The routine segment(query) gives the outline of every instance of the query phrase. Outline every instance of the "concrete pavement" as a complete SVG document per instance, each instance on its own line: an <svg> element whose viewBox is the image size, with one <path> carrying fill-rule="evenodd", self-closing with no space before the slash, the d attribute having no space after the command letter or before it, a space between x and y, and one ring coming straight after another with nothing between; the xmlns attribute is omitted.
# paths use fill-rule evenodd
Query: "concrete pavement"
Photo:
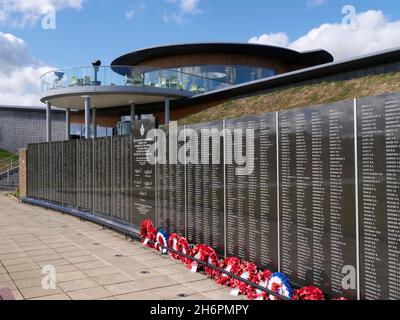
<svg viewBox="0 0 400 320"><path fill-rule="evenodd" d="M10 288L16 299L65 300L93 300L102 299L143 300L185 299L196 300L224 300L245 299L241 297L236 298L229 295L229 289L217 285L205 275L190 273L181 263L166 256L162 256L152 249L144 248L139 242L127 240L124 236L110 230L104 230L96 224L81 221L77 218L52 211L20 203L16 200L9 197L4 193L0 193L0 288ZM47 266L54 266L56 283L53 289L43 289L42 284L43 278L42 269Z"/></svg>

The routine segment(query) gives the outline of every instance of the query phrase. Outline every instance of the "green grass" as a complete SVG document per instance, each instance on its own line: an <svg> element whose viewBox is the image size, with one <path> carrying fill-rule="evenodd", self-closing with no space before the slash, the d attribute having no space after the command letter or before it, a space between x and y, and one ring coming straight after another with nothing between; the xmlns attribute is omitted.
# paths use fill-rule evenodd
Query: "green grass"
<svg viewBox="0 0 400 320"><path fill-rule="evenodd" d="M13 154L5 150L1 149L0 150L0 161L7 158L11 157Z"/></svg>
<svg viewBox="0 0 400 320"><path fill-rule="evenodd" d="M195 123L227 119L239 117L247 115L254 115L281 110L313 105L324 104L366 96L378 95L395 92L400 92L400 72L377 75L373 75L349 80L339 81L325 82L288 88L282 88L269 92L260 93L245 97L237 98L215 106L179 120L179 125L187 125Z"/></svg>
<svg viewBox="0 0 400 320"><path fill-rule="evenodd" d="M20 197L20 192L18 187L14 192L13 192L9 194L19 199Z"/></svg>
<svg viewBox="0 0 400 320"><path fill-rule="evenodd" d="M6 168L10 163L9 164L7 160L5 163L1 161L9 158L15 154L13 154L5 150L1 149L0 150L0 172L2 172L2 170L5 166ZM16 161L17 161L17 158L13 160Z"/></svg>

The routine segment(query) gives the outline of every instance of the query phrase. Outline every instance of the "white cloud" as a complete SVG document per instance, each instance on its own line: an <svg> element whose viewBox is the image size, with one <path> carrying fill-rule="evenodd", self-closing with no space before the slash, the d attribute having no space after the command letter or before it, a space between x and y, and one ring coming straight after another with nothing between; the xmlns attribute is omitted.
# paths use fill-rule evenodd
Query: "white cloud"
<svg viewBox="0 0 400 320"><path fill-rule="evenodd" d="M165 11L163 17L164 22L174 21L179 24L182 24L186 22L188 18L187 17L191 15L197 15L203 12L199 7L200 3L200 0L165 0L173 6L173 11Z"/></svg>
<svg viewBox="0 0 400 320"><path fill-rule="evenodd" d="M49 8L53 8L57 11L67 8L77 9L81 9L84 1L87 0L0 0L0 23L4 24L6 23L14 27L25 27L29 25L33 25L43 16L47 13Z"/></svg>
<svg viewBox="0 0 400 320"><path fill-rule="evenodd" d="M134 10L129 10L131 11L126 12L125 17L126 15L126 19L131 20L132 20L136 13Z"/></svg>
<svg viewBox="0 0 400 320"><path fill-rule="evenodd" d="M313 6L320 6L328 2L328 0L309 0L307 1L308 5Z"/></svg>
<svg viewBox="0 0 400 320"><path fill-rule="evenodd" d="M386 17L382 11L377 11L371 10L356 15L356 27L354 30L347 27L340 23L332 24L325 24L313 29L303 36L292 42L285 33L278 33L264 34L258 37L251 38L249 42L254 43L274 45L287 47L299 51L304 51L316 49L324 49L332 53L336 60L344 59L371 53L397 47L400 47L400 21L391 21Z"/></svg>
<svg viewBox="0 0 400 320"><path fill-rule="evenodd" d="M276 33L264 34L258 37L253 37L248 41L251 43L261 44L278 46L283 47L287 47L290 43L288 35L286 33L280 32L281 33Z"/></svg>
<svg viewBox="0 0 400 320"><path fill-rule="evenodd" d="M40 105L40 76L44 73L52 69L52 68L41 63L32 58L29 54L27 45L23 40L11 34L3 33L0 32L0 64L3 68L0 68L0 104L5 105L18 105L35 106Z"/></svg>
<svg viewBox="0 0 400 320"><path fill-rule="evenodd" d="M136 7L138 9L133 9L126 12L125 15L125 16L127 20L131 20L140 12L145 10L146 8L146 4L144 2L140 2Z"/></svg>

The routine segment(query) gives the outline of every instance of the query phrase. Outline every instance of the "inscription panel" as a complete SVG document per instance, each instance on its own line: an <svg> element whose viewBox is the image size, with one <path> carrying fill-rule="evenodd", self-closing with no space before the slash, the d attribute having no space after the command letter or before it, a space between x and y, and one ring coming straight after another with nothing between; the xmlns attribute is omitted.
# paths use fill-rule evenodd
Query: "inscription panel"
<svg viewBox="0 0 400 320"><path fill-rule="evenodd" d="M400 300L400 181L400 94L389 95L361 99L357 101L359 148L359 173L360 187L359 191L360 211L360 247L361 295L362 299Z"/></svg>
<svg viewBox="0 0 400 320"><path fill-rule="evenodd" d="M356 290L342 288L343 268L348 265L356 272L356 227L355 192L354 111L352 101L314 107L282 111L279 116L280 138L280 193L281 263L282 271L288 275L293 282L300 286L313 284L319 286L329 295L356 298Z"/></svg>

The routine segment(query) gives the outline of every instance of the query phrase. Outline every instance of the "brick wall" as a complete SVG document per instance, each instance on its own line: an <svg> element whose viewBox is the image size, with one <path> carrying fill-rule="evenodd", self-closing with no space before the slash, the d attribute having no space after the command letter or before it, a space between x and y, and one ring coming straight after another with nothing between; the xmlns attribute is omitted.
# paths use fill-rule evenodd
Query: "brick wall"
<svg viewBox="0 0 400 320"><path fill-rule="evenodd" d="M16 154L20 148L26 148L28 144L33 143L46 142L46 113L42 111L32 110L33 111L23 110L1 109L0 107L0 148ZM59 141L64 140L65 134L65 114L53 112L52 117L52 137L53 141Z"/></svg>
<svg viewBox="0 0 400 320"><path fill-rule="evenodd" d="M26 161L27 149L20 149L19 152L19 185L20 197L26 197L27 195L27 184L26 165Z"/></svg>

